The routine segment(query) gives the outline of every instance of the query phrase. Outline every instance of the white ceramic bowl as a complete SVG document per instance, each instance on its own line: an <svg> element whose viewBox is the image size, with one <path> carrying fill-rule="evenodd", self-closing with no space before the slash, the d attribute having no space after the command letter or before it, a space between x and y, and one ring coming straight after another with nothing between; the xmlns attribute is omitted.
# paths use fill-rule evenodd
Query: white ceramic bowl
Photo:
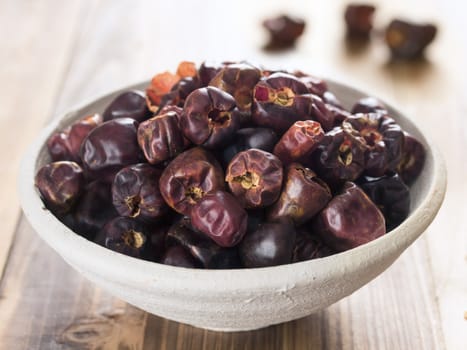
<svg viewBox="0 0 467 350"><path fill-rule="evenodd" d="M443 200L446 187L446 171L441 155L411 121L389 106L391 114L403 128L416 136L426 146L427 156L423 172L411 189L412 207L410 216L395 230L369 243L346 252L324 258L276 267L232 270L203 270L174 267L136 259L106 249L75 234L45 209L34 186L34 176L38 168L49 161L45 144L49 135L85 115L96 112L102 112L106 105L119 93L130 88L145 88L146 82L117 91L76 108L54 121L41 134L31 147L23 159L19 182L20 199L26 216L39 235L71 265L88 279L118 297L146 311L169 319L203 328L226 331L251 330L303 317L326 307L347 296L376 277L392 264L407 247L421 235L434 218ZM368 95L341 84L329 82L330 88L348 108L359 98Z"/></svg>

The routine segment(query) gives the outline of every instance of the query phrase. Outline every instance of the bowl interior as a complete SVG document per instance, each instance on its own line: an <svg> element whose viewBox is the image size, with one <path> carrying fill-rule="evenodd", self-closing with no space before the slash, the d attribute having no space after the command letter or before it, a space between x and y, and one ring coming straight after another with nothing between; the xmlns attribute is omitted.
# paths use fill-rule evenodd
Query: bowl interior
<svg viewBox="0 0 467 350"><path fill-rule="evenodd" d="M77 107L70 112L52 122L40 135L23 158L18 184L21 203L24 213L39 235L71 265L88 279L124 300L144 310L166 318L204 328L233 331L254 329L306 316L343 298L370 281L386 269L426 228L434 218L443 200L446 186L446 172L441 156L432 143L412 122L388 104L390 113L404 129L416 136L425 146L427 153L425 165L421 175L411 188L412 202L410 216L393 231L373 241L348 251L323 258L275 267L228 270L209 270L174 267L137 259L111 251L83 238L69 229L45 209L34 184L34 176L39 167L50 161L45 142L52 133L65 127L85 115L103 111L110 101L123 91L134 88L143 90L149 82L143 82L117 91ZM367 95L357 90L336 82L329 82L330 88L346 107L350 107L356 100Z"/></svg>
<svg viewBox="0 0 467 350"><path fill-rule="evenodd" d="M426 187L425 182L430 180L423 174L427 173L426 169L430 169L433 167L432 160L432 150L428 143L426 138L423 133L419 130L411 120L405 117L389 103L385 103L390 113L403 129L414 135L417 139L421 141L427 151L427 159L423 173L414 183L411 187L411 213L418 208L425 194L420 190ZM57 130L61 130L83 116L94 113L103 113L107 105L121 92L130 89L144 90L148 86L149 82L142 82L106 95L90 103L85 104L80 107L76 108L70 113L52 123L53 128L47 128L47 138ZM350 109L357 100L368 95L360 91L337 82L327 80L330 89L338 98L342 103L345 108ZM43 144L34 165L36 171L42 166L51 161L45 144Z"/></svg>

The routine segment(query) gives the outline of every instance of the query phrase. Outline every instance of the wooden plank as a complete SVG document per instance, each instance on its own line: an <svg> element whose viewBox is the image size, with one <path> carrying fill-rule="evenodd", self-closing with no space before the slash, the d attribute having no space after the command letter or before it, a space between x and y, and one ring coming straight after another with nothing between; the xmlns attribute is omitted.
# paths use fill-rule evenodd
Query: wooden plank
<svg viewBox="0 0 467 350"><path fill-rule="evenodd" d="M6 325L4 332L0 332L1 349L66 349L70 348L95 349L194 349L389 349L442 349L442 336L433 325L438 321L436 307L427 264L422 263L427 259L424 240L418 241L385 273L352 295L327 309L302 319L256 331L233 333L218 333L195 328L150 315L115 298L85 280L39 239L27 222L22 219L1 289L0 310L0 325Z"/></svg>
<svg viewBox="0 0 467 350"><path fill-rule="evenodd" d="M325 59L334 69L334 73L339 76L347 77L381 96L389 98L394 101L431 135L443 154L448 168L448 190L445 201L436 219L424 235L426 241L428 273L432 275L431 280L440 319L432 325L441 328L446 348L451 349L467 348L466 322L462 314L467 310L467 238L465 234L467 207L462 203L467 194L467 185L465 181L465 150L467 137L465 115L467 111L467 101L464 65L466 54L465 40L462 36L465 27L459 21L459 14L467 9L467 4L459 2L455 5L436 0L421 2L416 1L394 0L389 4L383 1L375 1L377 8L376 24L381 28L392 18L399 17L422 21L433 21L438 24L439 32L436 40L428 51L426 60L410 63L396 63L388 61L386 48L377 38L373 38L371 45L359 53L347 52L343 55L343 46L338 39L342 32L338 25L331 28L323 40L328 43Z"/></svg>
<svg viewBox="0 0 467 350"><path fill-rule="evenodd" d="M6 260L19 215L19 205L16 193L16 184L17 170L21 156L52 110L54 99L59 91L63 74L67 67L74 38L78 29L78 20L83 3L76 0L64 2L56 0L22 1L6 0L0 2L0 31L2 35L0 55L0 79L3 83L0 87L0 129L2 133L0 140L0 153L2 161L0 165L0 189L3 199L0 204L0 222L2 222L2 238L0 242L0 276Z"/></svg>
<svg viewBox="0 0 467 350"><path fill-rule="evenodd" d="M462 153L467 135L458 127L464 124L465 105L456 104L459 87L452 87L457 93L450 97L450 90L438 86L450 86L454 70L452 58L444 55L455 47L444 33L430 51L431 63L406 66L387 65L385 47L376 41L362 53L349 52L343 44L340 17L344 2L316 2L306 8L301 1L290 1L287 8L292 12L310 19L310 26L295 52L270 56L259 50L263 37L258 21L265 16L265 9L245 0L230 4L227 16L225 5L216 1L206 1L201 9L196 2L132 2L122 1L87 2L89 15L80 19L80 35L76 43L72 61L56 104L56 112L63 111L83 99L135 81L146 79L158 70L175 67L177 61L184 59L202 60L206 57L221 59L244 58L279 65L298 65L315 72L324 72L348 78L370 88L376 94L393 98L432 130L438 130L440 114L447 123L435 137L455 173L449 179L456 189L447 195L448 206L421 240L416 243L387 272L350 297L321 312L301 320L253 332L229 334L214 333L171 322L142 312L108 295L85 281L39 240L25 221L21 219L10 261L0 288L0 343L5 349L14 348L34 349L89 348L234 349L283 348L406 349L435 349L444 347L443 334L450 350L464 346L465 323L462 319L466 298L465 277L465 208L459 205L465 196L466 186L463 182L465 158ZM379 1L378 24L384 25L392 15L409 13L430 17L430 6L420 0L396 0L390 3ZM279 12L283 5L281 1L269 1L267 14ZM54 97L35 88L49 106ZM442 233L445 229L451 232L448 242ZM459 221L454 223L451 212Z"/></svg>
<svg viewBox="0 0 467 350"><path fill-rule="evenodd" d="M6 282L2 288L2 312L0 318L0 327L4 327L0 343L4 349L44 349L67 348L84 344L98 346L106 343L106 349L117 349L116 340L132 348L142 341L142 333L144 329L145 313L135 309L116 299L109 296L85 281L61 261L60 257L43 243L27 225L22 221L13 251L12 258L6 272ZM35 272L31 270L30 266L36 266Z"/></svg>
<svg viewBox="0 0 467 350"><path fill-rule="evenodd" d="M423 126L431 135L443 154L448 170L448 189L444 203L437 217L426 233L428 263L433 277L433 286L440 317L440 324L447 349L461 349L467 347L466 323L463 314L467 307L467 238L465 234L467 207L462 203L467 194L465 159L464 151L467 139L465 114L467 110L466 89L467 85L461 72L466 56L465 46L459 45L462 41L459 35L463 31L462 27L452 25L452 21L462 9L467 10L467 3L454 7L443 2L432 2L432 6L424 6L421 18L437 18L440 30L438 38L431 50L427 60L416 64L395 64L386 66L387 76L392 80L394 97L416 122Z"/></svg>
<svg viewBox="0 0 467 350"><path fill-rule="evenodd" d="M463 149L466 145L466 129L465 112L467 108L465 89L453 79L455 73L447 66L430 68L424 87L418 91L411 86L409 81L401 77L398 83L397 96L406 105L410 101L423 99L424 103L411 106L411 113L429 130L444 156L448 169L448 191L443 205L436 219L427 231L426 236L430 270L433 276L435 293L441 319L441 325L448 349L461 349L467 346L466 322L463 316L464 311L467 310L467 240L465 234L467 209L463 202L467 195L467 187L465 181L465 155ZM407 76L406 68L399 67L398 74ZM445 86L450 86L448 90L440 89L440 82ZM451 64L455 68L457 59L453 58Z"/></svg>

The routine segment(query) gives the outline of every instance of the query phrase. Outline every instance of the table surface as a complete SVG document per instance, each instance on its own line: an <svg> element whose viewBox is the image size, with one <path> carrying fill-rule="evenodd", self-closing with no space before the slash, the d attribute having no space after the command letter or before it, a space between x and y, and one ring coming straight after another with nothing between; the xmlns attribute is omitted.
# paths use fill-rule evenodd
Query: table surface
<svg viewBox="0 0 467 350"><path fill-rule="evenodd" d="M371 1L377 5L376 26L381 28L396 16L437 22L440 31L425 60L410 63L390 62L382 39L376 35L368 46L357 48L345 44L341 17L345 1L302 2L298 1L167 1L15 0L0 0L0 82L0 164L1 184L0 221L2 225L0 244L0 349L13 349L270 349L467 349L467 205L466 157L467 137L467 91L465 62L461 34L467 29L462 16L466 8L462 1L412 0ZM115 298L86 281L41 241L20 212L16 189L17 169L23 152L46 122L81 101L125 85L147 79L166 68L175 69L177 61L190 60L200 62L207 58L217 60L247 59L277 66L300 67L306 71L352 83L396 103L414 120L428 130L445 157L449 175L445 202L436 219L420 239L414 244L383 274L350 296L322 311L302 319L256 331L237 333L215 333L172 322L146 313ZM260 25L261 19L284 11L307 19L307 30L294 50L268 54L261 49L266 37Z"/></svg>

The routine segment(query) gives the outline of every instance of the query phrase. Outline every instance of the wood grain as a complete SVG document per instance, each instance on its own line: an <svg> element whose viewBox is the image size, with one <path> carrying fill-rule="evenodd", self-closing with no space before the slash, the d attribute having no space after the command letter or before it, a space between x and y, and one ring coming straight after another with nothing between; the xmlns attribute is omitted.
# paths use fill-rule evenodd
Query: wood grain
<svg viewBox="0 0 467 350"><path fill-rule="evenodd" d="M0 222L2 222L2 233L0 241L0 275L3 269L19 215L19 204L16 192L16 172L22 154L51 112L54 100L60 89L64 73L68 66L71 49L73 45L82 6L79 1L68 1L66 6L60 6L60 1L51 0L25 1L4 0L0 2L0 30L2 34L0 56L0 79L3 83L0 88L0 128L1 132L0 145L2 160L0 167L0 190L4 199L0 203Z"/></svg>
<svg viewBox="0 0 467 350"><path fill-rule="evenodd" d="M29 24L20 28L14 37L1 41L9 49L0 51L0 77L13 81L12 87L0 89L1 149L13 149L14 133L4 132L17 126L17 118L29 116L24 138L14 152L2 152L2 158L16 164L20 152L48 115L57 115L83 100L121 86L148 78L155 72L175 67L177 61L188 59L200 61L208 57L214 59L246 59L278 66L293 66L350 81L398 104L419 124L429 131L445 156L449 172L449 184L445 203L436 220L427 231L388 271L354 294L325 310L303 319L257 331L227 334L205 331L149 315L105 293L83 279L41 241L23 217L15 231L17 204L14 197L5 208L0 204L0 218L4 223L0 251L0 264L12 236L15 240L0 287L0 349L360 349L467 349L466 314L467 308L467 208L464 203L467 194L465 149L467 145L467 88L463 55L458 45L459 33L450 18L458 18L459 7L451 8L440 0L412 0L372 1L378 5L377 24L381 28L394 16L436 20L440 25L440 34L424 61L396 64L388 61L386 49L377 36L370 45L359 49L345 45L340 17L345 1L313 2L312 6L304 6L302 1L268 1L268 9L246 0L226 3L210 0L204 2L176 1L164 2L117 0L57 2L52 0L35 2L4 0L0 5L0 29L11 29L18 20ZM258 23L266 15L278 13L285 10L308 19L309 27L295 51L271 55L259 50L265 37ZM2 192L14 196L14 175L10 167L1 166ZM24 91L28 91L28 103L24 104ZM47 42L37 39L47 34Z"/></svg>
<svg viewBox="0 0 467 350"><path fill-rule="evenodd" d="M169 321L146 313L123 302L96 288L65 264L60 257L40 240L28 223L22 220L18 230L12 253L1 289L0 308L0 325L7 325L0 335L2 342L0 348L9 349L129 349L350 349L442 349L443 340L438 328L433 325L439 319L434 301L434 290L426 262L426 239L419 240L384 274L349 297L325 310L302 319L256 331L232 333L216 333ZM6 313L5 302L13 306L14 313Z"/></svg>

